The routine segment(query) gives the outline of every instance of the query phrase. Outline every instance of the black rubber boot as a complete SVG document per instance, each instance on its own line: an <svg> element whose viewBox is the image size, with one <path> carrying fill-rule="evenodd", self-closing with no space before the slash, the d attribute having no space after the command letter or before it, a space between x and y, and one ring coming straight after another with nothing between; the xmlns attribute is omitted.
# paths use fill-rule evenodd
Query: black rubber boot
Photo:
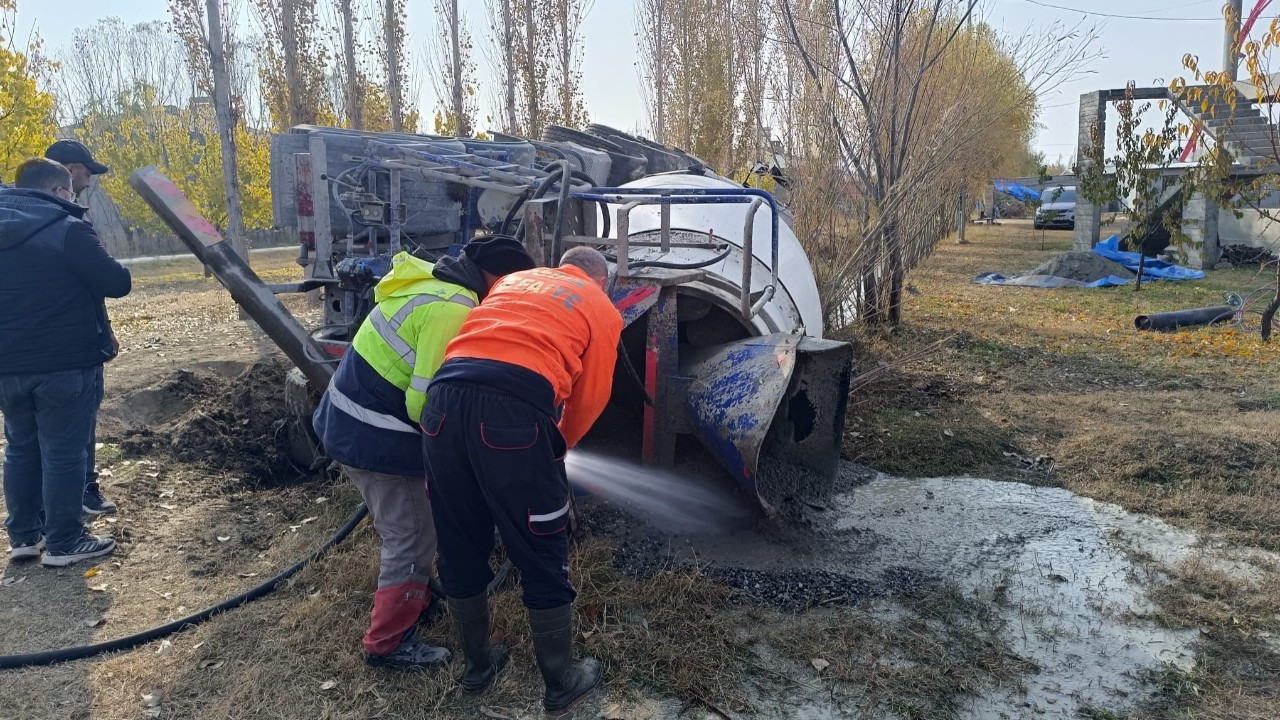
<svg viewBox="0 0 1280 720"><path fill-rule="evenodd" d="M577 662L573 662L573 637L572 604L551 609L528 611L533 643L537 664L545 682L544 708L549 715L558 716L567 712L598 685L603 674L600 662L590 657Z"/></svg>
<svg viewBox="0 0 1280 720"><path fill-rule="evenodd" d="M497 673L505 666L507 659L507 649L501 644L490 644L490 622L488 596L483 593L470 598L448 598L447 602L450 613L453 617L457 628L465 660L465 672L458 682L465 692L473 694L481 693L489 687Z"/></svg>

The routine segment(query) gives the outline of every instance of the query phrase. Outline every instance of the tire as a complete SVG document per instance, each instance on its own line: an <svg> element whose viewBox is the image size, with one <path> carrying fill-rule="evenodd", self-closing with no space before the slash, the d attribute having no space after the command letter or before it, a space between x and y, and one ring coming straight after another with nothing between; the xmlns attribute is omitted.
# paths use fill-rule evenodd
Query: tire
<svg viewBox="0 0 1280 720"><path fill-rule="evenodd" d="M1036 230L1040 230L1044 229L1044 225L1038 221L1034 221L1033 224L1033 228Z"/></svg>

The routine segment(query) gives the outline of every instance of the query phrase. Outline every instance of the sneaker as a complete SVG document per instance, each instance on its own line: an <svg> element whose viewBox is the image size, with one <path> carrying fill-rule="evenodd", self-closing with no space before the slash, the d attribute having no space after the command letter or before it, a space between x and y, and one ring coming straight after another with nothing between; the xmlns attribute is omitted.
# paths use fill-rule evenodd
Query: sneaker
<svg viewBox="0 0 1280 720"><path fill-rule="evenodd" d="M89 515L96 516L113 513L117 510L116 504L104 498L101 492L100 486L97 482L87 484L84 494L83 503L83 512Z"/></svg>
<svg viewBox="0 0 1280 720"><path fill-rule="evenodd" d="M11 545L9 556L11 561L26 560L34 559L39 557L45 547L45 540L42 538L36 541Z"/></svg>
<svg viewBox="0 0 1280 720"><path fill-rule="evenodd" d="M110 554L114 551L116 544L115 540L108 536L97 536L85 533L72 549L64 551L46 551L42 560L42 565L49 567L61 567L70 565L83 560L104 556Z"/></svg>
<svg viewBox="0 0 1280 720"><path fill-rule="evenodd" d="M447 664L452 656L448 649L429 645L415 638L410 630L397 649L390 653L380 654L363 653L365 661L370 665L399 670L420 670Z"/></svg>

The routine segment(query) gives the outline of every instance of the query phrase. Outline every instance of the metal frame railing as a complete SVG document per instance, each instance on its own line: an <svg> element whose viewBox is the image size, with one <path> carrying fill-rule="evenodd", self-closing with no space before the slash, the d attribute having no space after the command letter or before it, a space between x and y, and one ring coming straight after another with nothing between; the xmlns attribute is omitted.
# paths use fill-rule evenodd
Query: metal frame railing
<svg viewBox="0 0 1280 720"><path fill-rule="evenodd" d="M752 188L597 188L587 192L573 193L572 198L589 202L618 205L616 223L617 273L619 277L629 277L630 247L654 247L655 243L632 243L629 234L630 211L645 205L661 205L660 242L655 245L664 252L676 247L711 248L709 244L671 243L670 206L696 204L749 204L744 218L742 285L739 298L739 311L747 321L756 316L776 293L778 284L779 256L779 219L777 201L768 191ZM767 201L771 211L771 231L770 280L758 299L752 301L751 285L754 269L754 228L757 211Z"/></svg>

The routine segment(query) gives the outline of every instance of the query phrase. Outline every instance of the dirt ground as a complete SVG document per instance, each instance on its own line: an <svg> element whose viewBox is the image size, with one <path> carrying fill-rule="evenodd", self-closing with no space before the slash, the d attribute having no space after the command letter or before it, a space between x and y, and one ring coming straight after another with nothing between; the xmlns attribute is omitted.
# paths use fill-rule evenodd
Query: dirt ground
<svg viewBox="0 0 1280 720"><path fill-rule="evenodd" d="M989 287L969 284L979 272L1024 273L1070 246L1070 236L1012 223L971 229L969 246L945 245L913 278L903 327L889 336L857 336L860 375L851 394L844 463L832 500L778 525L740 526L711 536L657 532L595 498L581 503L587 533L572 557L582 648L607 663L607 688L573 716L611 720L662 718L1273 718L1280 700L1280 517L1279 346L1264 346L1247 331L1217 328L1154 336L1132 330L1138 313L1218 304L1227 290L1253 290L1269 279L1255 270L1215 270L1206 281L1102 290ZM280 357L193 262L135 265L136 291L110 307L124 351L107 369L107 395L99 430L104 488L121 513L94 526L123 539L117 555L98 565L50 571L31 564L0 567L0 653L22 653L111 639L173 620L254 586L309 552L343 523L359 499L340 477L308 478L280 458ZM514 660L493 693L477 701L460 697L446 672L399 676L366 668L357 654L376 574L376 538L365 522L343 545L264 599L137 650L48 668L0 672L0 718L533 718L542 716L518 592L505 588L494 601L497 630L514 647ZM272 281L298 274L287 252L254 259L257 270ZM426 638L453 646L445 624L421 625ZM314 321L316 310L298 297L291 308Z"/></svg>

